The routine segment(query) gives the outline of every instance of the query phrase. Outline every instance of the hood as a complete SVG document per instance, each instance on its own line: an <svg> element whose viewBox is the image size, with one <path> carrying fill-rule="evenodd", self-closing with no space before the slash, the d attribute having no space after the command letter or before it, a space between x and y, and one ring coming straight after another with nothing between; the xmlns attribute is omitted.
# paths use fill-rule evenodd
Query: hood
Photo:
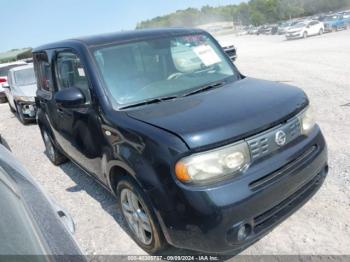
<svg viewBox="0 0 350 262"><path fill-rule="evenodd" d="M329 26L334 25L339 21L335 20L330 20L322 22L324 23L324 26Z"/></svg>
<svg viewBox="0 0 350 262"><path fill-rule="evenodd" d="M231 83L219 88L209 91L186 97L150 105L127 111L128 115L133 118L176 134L183 139L190 148L206 147L215 144L223 144L250 136L282 122L299 112L308 104L308 100L303 91L295 87L283 84L249 78Z"/></svg>
<svg viewBox="0 0 350 262"><path fill-rule="evenodd" d="M301 31L306 27L292 27L288 28L287 32L296 32Z"/></svg>
<svg viewBox="0 0 350 262"><path fill-rule="evenodd" d="M35 97L36 95L37 86L36 84L32 84L30 85L20 86L16 86L11 90L12 94L16 96L20 96Z"/></svg>

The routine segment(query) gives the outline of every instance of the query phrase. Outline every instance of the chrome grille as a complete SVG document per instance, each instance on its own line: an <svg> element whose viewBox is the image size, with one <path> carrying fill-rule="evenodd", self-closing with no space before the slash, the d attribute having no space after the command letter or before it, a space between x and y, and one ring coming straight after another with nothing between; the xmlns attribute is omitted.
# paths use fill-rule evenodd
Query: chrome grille
<svg viewBox="0 0 350 262"><path fill-rule="evenodd" d="M255 160L265 156L281 148L275 141L275 135L279 130L283 131L286 135L286 144L281 147L286 145L298 137L301 133L300 128L300 124L299 119L295 117L284 124L277 126L253 137L249 138L246 140L249 146L250 151L252 160Z"/></svg>

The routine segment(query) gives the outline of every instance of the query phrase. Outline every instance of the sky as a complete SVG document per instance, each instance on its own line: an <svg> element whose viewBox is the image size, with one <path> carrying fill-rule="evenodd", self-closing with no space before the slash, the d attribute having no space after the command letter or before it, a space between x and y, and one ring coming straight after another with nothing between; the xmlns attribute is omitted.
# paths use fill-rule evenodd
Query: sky
<svg viewBox="0 0 350 262"><path fill-rule="evenodd" d="M134 29L138 22L158 16L168 14L177 10L192 7L200 8L205 5L215 6L231 4L236 4L244 0L136 0L56 0L1 0L1 5L0 14L1 20L0 33L0 52L16 48L29 47L35 47L46 43L65 39L80 36Z"/></svg>

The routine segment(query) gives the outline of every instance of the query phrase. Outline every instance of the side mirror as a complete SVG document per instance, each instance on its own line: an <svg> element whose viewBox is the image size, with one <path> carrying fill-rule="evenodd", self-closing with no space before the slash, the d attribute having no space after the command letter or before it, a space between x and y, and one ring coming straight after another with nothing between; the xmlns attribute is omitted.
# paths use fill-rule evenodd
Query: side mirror
<svg viewBox="0 0 350 262"><path fill-rule="evenodd" d="M59 107L60 106L66 108L72 108L80 106L84 104L86 100L84 95L80 89L75 87L71 87L69 88L63 89L57 92L54 97L55 100Z"/></svg>

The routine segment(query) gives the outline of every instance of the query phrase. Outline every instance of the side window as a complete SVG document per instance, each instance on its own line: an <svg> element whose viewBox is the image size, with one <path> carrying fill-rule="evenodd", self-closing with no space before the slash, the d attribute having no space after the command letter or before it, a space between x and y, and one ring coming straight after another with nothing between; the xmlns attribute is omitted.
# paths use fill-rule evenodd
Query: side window
<svg viewBox="0 0 350 262"><path fill-rule="evenodd" d="M61 90L67 88L74 87L78 88L82 91L86 98L88 103L91 99L88 81L86 76L85 71L78 56L73 53L69 52L62 52L57 55L56 62L56 76L58 89Z"/></svg>
<svg viewBox="0 0 350 262"><path fill-rule="evenodd" d="M52 82L51 69L47 56L45 53L36 53L38 54L34 54L34 65L37 82L38 89L40 90L47 91L51 92L53 90L52 86Z"/></svg>
<svg viewBox="0 0 350 262"><path fill-rule="evenodd" d="M9 70L7 77L7 82L10 87L12 86L12 80L11 82L12 78L11 80L11 74Z"/></svg>

